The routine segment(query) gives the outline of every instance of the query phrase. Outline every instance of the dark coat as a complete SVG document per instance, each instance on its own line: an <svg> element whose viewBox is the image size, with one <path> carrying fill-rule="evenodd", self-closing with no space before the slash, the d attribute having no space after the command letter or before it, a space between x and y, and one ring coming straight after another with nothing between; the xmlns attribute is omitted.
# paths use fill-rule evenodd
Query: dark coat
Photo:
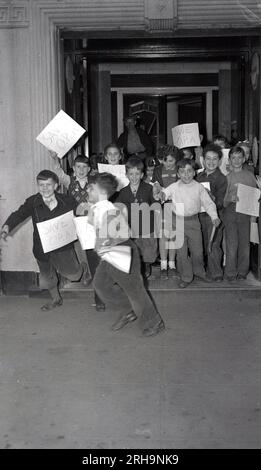
<svg viewBox="0 0 261 470"><path fill-rule="evenodd" d="M152 210L150 213L149 225L145 227L144 224L142 226L142 211L139 212L139 232L137 233L135 229L134 221L131 220L131 210L132 204L136 202L137 204L147 203L150 207L153 203L157 203L153 197L153 186L143 181L141 181L137 192L135 198L129 185L122 189L119 193L116 203L120 203L125 204L128 212L128 222L130 227L133 232L133 236L136 238L142 234L142 233L147 235L154 232L154 214Z"/></svg>
<svg viewBox="0 0 261 470"><path fill-rule="evenodd" d="M56 198L58 203L56 207L51 211L44 202L40 192L31 196L15 211L9 216L4 225L8 225L10 232L16 228L20 223L24 222L27 218L31 217L32 219L34 231L33 232L33 253L36 259L43 261L48 261L50 254L48 253L44 253L36 224L59 216L76 209L77 203L73 197L68 195L55 193ZM71 249L72 244L71 243L54 251L57 252L66 251L70 247Z"/></svg>
<svg viewBox="0 0 261 470"><path fill-rule="evenodd" d="M208 175L207 175L205 170L197 175L196 180L200 183L205 182L209 182L210 184L210 190L215 199L214 201L219 213L223 208L224 198L226 193L227 185L227 179L225 175L221 172L219 168L217 168L212 174Z"/></svg>
<svg viewBox="0 0 261 470"><path fill-rule="evenodd" d="M141 129L140 128L136 128L138 134L142 145L145 147L145 152L147 157L153 155L153 144L151 139L147 133ZM129 155L127 150L128 136L128 130L126 129L119 137L117 141L118 146L124 150L125 155Z"/></svg>

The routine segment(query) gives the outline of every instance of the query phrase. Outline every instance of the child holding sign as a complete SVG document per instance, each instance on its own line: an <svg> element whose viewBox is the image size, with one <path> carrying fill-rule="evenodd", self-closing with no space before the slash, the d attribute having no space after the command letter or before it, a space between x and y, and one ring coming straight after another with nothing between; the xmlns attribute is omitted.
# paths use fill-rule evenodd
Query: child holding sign
<svg viewBox="0 0 261 470"><path fill-rule="evenodd" d="M226 257L225 276L228 281L242 280L246 279L249 269L250 239L250 215L243 214L236 211L236 203L238 199L237 194L237 185L242 184L254 188L258 185L255 178L251 171L243 169L245 158L244 151L240 146L235 146L229 150L229 159L231 171L227 176L227 188L224 200L224 208L223 218L225 227L226 243Z"/></svg>
<svg viewBox="0 0 261 470"><path fill-rule="evenodd" d="M170 277L174 276L176 272L175 257L177 251L170 247L171 237L174 227L174 222L172 218L168 221L163 221L163 227L162 235L159 239L160 263L160 276L162 280L166 280ZM166 145L165 148L161 148L161 152L163 155L163 163L154 169L153 183L158 183L161 187L166 188L178 180L176 165L179 157L179 150L173 146Z"/></svg>
<svg viewBox="0 0 261 470"><path fill-rule="evenodd" d="M76 201L78 206L77 209L77 215L83 215L87 214L88 210L88 203L87 205L88 195L87 189L88 183L88 175L90 168L88 160L85 156L79 155L75 158L73 166L73 175L71 176L67 175L61 167L60 160L55 152L49 151L50 154L54 161L54 169L59 179L60 184L63 184L68 190L68 194L72 196Z"/></svg>
<svg viewBox="0 0 261 470"><path fill-rule="evenodd" d="M198 216L202 206L212 220L212 224L216 227L221 223L217 215L216 207L214 203L203 186L194 180L195 173L194 162L186 159L178 161L177 165L179 180L161 191L155 197L160 198L164 201L169 199L172 200L172 211L176 214L177 238L181 241L183 241L182 246L177 249L177 260L178 268L181 280L179 284L179 288L186 288L193 280L194 276L206 282L210 281L206 274L204 267L203 260L202 235ZM184 225L179 222L184 220Z"/></svg>
<svg viewBox="0 0 261 470"><path fill-rule="evenodd" d="M21 223L31 216L34 228L33 239L33 252L40 270L40 279L42 287L48 289L51 296L51 303L44 304L41 308L43 310L51 310L62 305L62 299L58 287L58 283L57 272L72 281L77 281L86 275L86 265L79 263L72 243L68 244L48 253L44 253L37 226L37 223L56 218L71 211L76 209L77 204L71 196L57 193L56 191L59 181L57 175L51 171L47 170L43 170L37 176L38 193L29 197L19 209L11 214L3 225L0 235L4 239Z"/></svg>
<svg viewBox="0 0 261 470"><path fill-rule="evenodd" d="M209 182L211 196L215 202L219 216L219 218L222 218L223 204L227 186L227 181L225 175L222 174L219 168L220 162L223 156L222 150L218 145L210 144L204 148L203 155L205 170L197 175L196 180L201 183ZM207 261L207 272L214 281L221 281L223 278L223 271L221 266L222 262L222 251L221 246L223 230L223 226L221 224L216 230L210 253L209 250L209 244L213 225L210 217L206 212L202 212L199 216L202 230L205 257Z"/></svg>
<svg viewBox="0 0 261 470"><path fill-rule="evenodd" d="M96 248L99 255L101 247L110 245L127 246L131 248L132 260L129 273L124 272L102 259L96 271L94 278L94 288L103 300L114 312L118 312L120 316L112 328L116 332L131 322L135 321L139 315L143 336L154 336L164 330L165 326L161 317L155 308L144 286L142 278L140 274L140 259L137 247L133 241L126 237L126 229L121 237L121 233L115 233L114 239L111 238L111 233L109 225L113 220L113 213L116 217L117 208L108 200L116 190L118 183L116 177L108 173L102 173L95 176L89 188L89 201L93 204L91 211L93 215L92 222L98 235Z"/></svg>
<svg viewBox="0 0 261 470"><path fill-rule="evenodd" d="M130 157L126 164L126 174L129 181L129 185L125 187L120 191L116 201L125 204L128 215L128 221L132 231L133 238L139 249L143 262L144 274L145 278L149 278L151 275L151 264L155 262L157 255L157 239L154 235L154 221L155 215L154 210L150 211L148 219L144 221L142 216L143 212L141 207L144 203L150 207L155 201L153 197L153 187L149 184L142 181L144 174L144 165L142 161L139 157Z"/></svg>

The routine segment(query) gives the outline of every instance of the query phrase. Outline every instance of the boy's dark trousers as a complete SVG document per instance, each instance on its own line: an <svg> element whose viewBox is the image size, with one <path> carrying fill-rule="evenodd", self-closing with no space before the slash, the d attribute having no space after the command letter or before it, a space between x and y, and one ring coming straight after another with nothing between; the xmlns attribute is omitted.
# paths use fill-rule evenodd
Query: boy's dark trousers
<svg viewBox="0 0 261 470"><path fill-rule="evenodd" d="M225 277L229 279L234 279L238 275L243 277L247 276L249 270L250 248L250 216L236 212L236 203L232 203L224 209L223 215L223 219L225 227L226 245L226 254Z"/></svg>
<svg viewBox="0 0 261 470"><path fill-rule="evenodd" d="M87 259L89 267L90 273L93 280L95 275L98 266L99 266L101 260L95 250L89 249L91 250L86 250ZM96 305L100 305L104 303L103 302L99 297L94 287L94 297L95 303Z"/></svg>
<svg viewBox="0 0 261 470"><path fill-rule="evenodd" d="M206 274L205 271L203 261L203 250L201 228L199 220L198 214L192 216L184 217L184 242L182 247L177 250L177 267L182 281L188 283L192 282L194 275L204 278ZM190 257L188 252L188 251L190 252Z"/></svg>
<svg viewBox="0 0 261 470"><path fill-rule="evenodd" d="M37 260L38 265L40 270L40 284L41 288L46 289L52 289L57 287L58 281L57 273L58 273L67 279L71 281L79 281L83 271L82 265L78 261L74 248L71 247L63 251L55 251L50 253L49 257L45 260Z"/></svg>
<svg viewBox="0 0 261 470"><path fill-rule="evenodd" d="M211 251L212 252L208 253L209 243L210 238L213 227L212 221L207 213L200 213L199 217L201 225L203 238L204 252L207 258L207 272L211 277L212 279L223 278L222 262L222 258L223 254L221 247L222 238L223 234L223 225L221 225L216 229L212 246Z"/></svg>
<svg viewBox="0 0 261 470"><path fill-rule="evenodd" d="M147 292L144 286L141 274L140 258L138 250L134 243L130 242L132 250L132 259L131 270L129 274L123 272L117 269L105 261L101 261L96 271L94 278L94 288L105 304L114 311L123 316L133 311L139 317L140 325L142 329L154 327L162 320Z"/></svg>

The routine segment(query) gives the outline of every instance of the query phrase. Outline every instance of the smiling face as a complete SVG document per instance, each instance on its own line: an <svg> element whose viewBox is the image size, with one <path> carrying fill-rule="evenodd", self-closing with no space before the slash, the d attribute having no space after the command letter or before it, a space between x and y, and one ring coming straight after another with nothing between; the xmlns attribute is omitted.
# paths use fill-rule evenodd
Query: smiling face
<svg viewBox="0 0 261 470"><path fill-rule="evenodd" d="M81 162L76 162L73 167L74 173L77 178L80 179L86 178L89 170L89 166L85 163Z"/></svg>
<svg viewBox="0 0 261 470"><path fill-rule="evenodd" d="M178 173L178 175L180 179L184 184L188 184L193 180L195 173L195 172L192 166L188 164L183 168L179 168Z"/></svg>
<svg viewBox="0 0 261 470"><path fill-rule="evenodd" d="M106 152L105 157L105 158L108 163L109 164L114 165L118 165L120 161L121 157L120 153L118 148L114 147L109 147Z"/></svg>
<svg viewBox="0 0 261 470"><path fill-rule="evenodd" d="M220 161L217 153L213 151L207 151L206 155L204 160L205 166L207 173L213 173L219 166Z"/></svg>
<svg viewBox="0 0 261 470"><path fill-rule="evenodd" d="M175 157L171 156L173 155L168 155L168 156L164 158L163 163L165 169L169 171L169 170L173 170L175 169L176 161Z"/></svg>
<svg viewBox="0 0 261 470"><path fill-rule="evenodd" d="M240 152L235 152L237 153L232 153L229 158L232 169L238 170L242 169L242 167L245 161L245 157L244 154Z"/></svg>
<svg viewBox="0 0 261 470"><path fill-rule="evenodd" d="M54 193L58 186L58 184L51 178L46 179L48 180L37 180L38 190L42 197L46 198L47 199L53 196Z"/></svg>
<svg viewBox="0 0 261 470"><path fill-rule="evenodd" d="M136 168L129 168L126 174L129 180L131 185L134 186L138 186L140 182L143 177L143 173L140 169Z"/></svg>

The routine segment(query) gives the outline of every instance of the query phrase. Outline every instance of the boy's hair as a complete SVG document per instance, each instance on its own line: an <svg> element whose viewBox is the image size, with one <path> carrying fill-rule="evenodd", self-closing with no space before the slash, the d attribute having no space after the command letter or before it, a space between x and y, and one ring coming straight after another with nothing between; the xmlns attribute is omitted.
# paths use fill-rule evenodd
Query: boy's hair
<svg viewBox="0 0 261 470"><path fill-rule="evenodd" d="M194 160L190 160L185 158L182 159L177 162L177 170L185 168L188 164L190 166L194 169L192 170L195 170L195 164Z"/></svg>
<svg viewBox="0 0 261 470"><path fill-rule="evenodd" d="M144 171L144 164L140 158L138 157L130 157L126 163L125 168L126 166L126 172L130 169L136 168L142 172Z"/></svg>
<svg viewBox="0 0 261 470"><path fill-rule="evenodd" d="M87 157L83 155L77 155L75 159L74 160L73 165L74 167L75 163L83 163L87 165L87 166L91 166L89 165L89 161Z"/></svg>
<svg viewBox="0 0 261 470"><path fill-rule="evenodd" d="M158 157L164 160L167 156L171 155L172 156L177 160L179 155L179 152L177 147L170 145L162 145L158 150Z"/></svg>
<svg viewBox="0 0 261 470"><path fill-rule="evenodd" d="M156 162L154 158L152 157L148 157L147 159L146 157L145 164L145 168L151 167L155 167L156 166Z"/></svg>
<svg viewBox="0 0 261 470"><path fill-rule="evenodd" d="M203 158L205 159L207 152L212 152L217 154L219 159L221 159L223 156L222 150L220 146L213 143L211 143L206 146L203 151Z"/></svg>
<svg viewBox="0 0 261 470"><path fill-rule="evenodd" d="M244 158L245 156L245 152L243 148L237 145L233 146L230 150L228 155L229 157L230 158L232 154L242 154Z"/></svg>
<svg viewBox="0 0 261 470"><path fill-rule="evenodd" d="M53 172L49 170L42 170L37 176L36 178L37 182L40 181L45 181L49 179L51 179L57 184L59 184L59 179L57 175Z"/></svg>
<svg viewBox="0 0 261 470"><path fill-rule="evenodd" d="M223 135L219 134L214 136L213 137L213 142L217 140L221 140L220 141L224 142L225 145L229 145L228 139Z"/></svg>
<svg viewBox="0 0 261 470"><path fill-rule="evenodd" d="M105 146L104 151L104 156L105 156L109 148L113 148L117 149L121 157L122 157L121 150L121 148L116 144L118 143L112 142L110 143L109 144Z"/></svg>
<svg viewBox="0 0 261 470"><path fill-rule="evenodd" d="M184 147L186 148L179 149L178 152L178 157L179 159L183 159L184 157L184 152L185 150L189 150L191 153L193 159L195 159L195 151L193 147Z"/></svg>
<svg viewBox="0 0 261 470"><path fill-rule="evenodd" d="M109 199L117 190L118 185L118 181L116 177L113 175L109 173L103 172L105 173L100 173L93 176L91 183L96 184L106 192Z"/></svg>

